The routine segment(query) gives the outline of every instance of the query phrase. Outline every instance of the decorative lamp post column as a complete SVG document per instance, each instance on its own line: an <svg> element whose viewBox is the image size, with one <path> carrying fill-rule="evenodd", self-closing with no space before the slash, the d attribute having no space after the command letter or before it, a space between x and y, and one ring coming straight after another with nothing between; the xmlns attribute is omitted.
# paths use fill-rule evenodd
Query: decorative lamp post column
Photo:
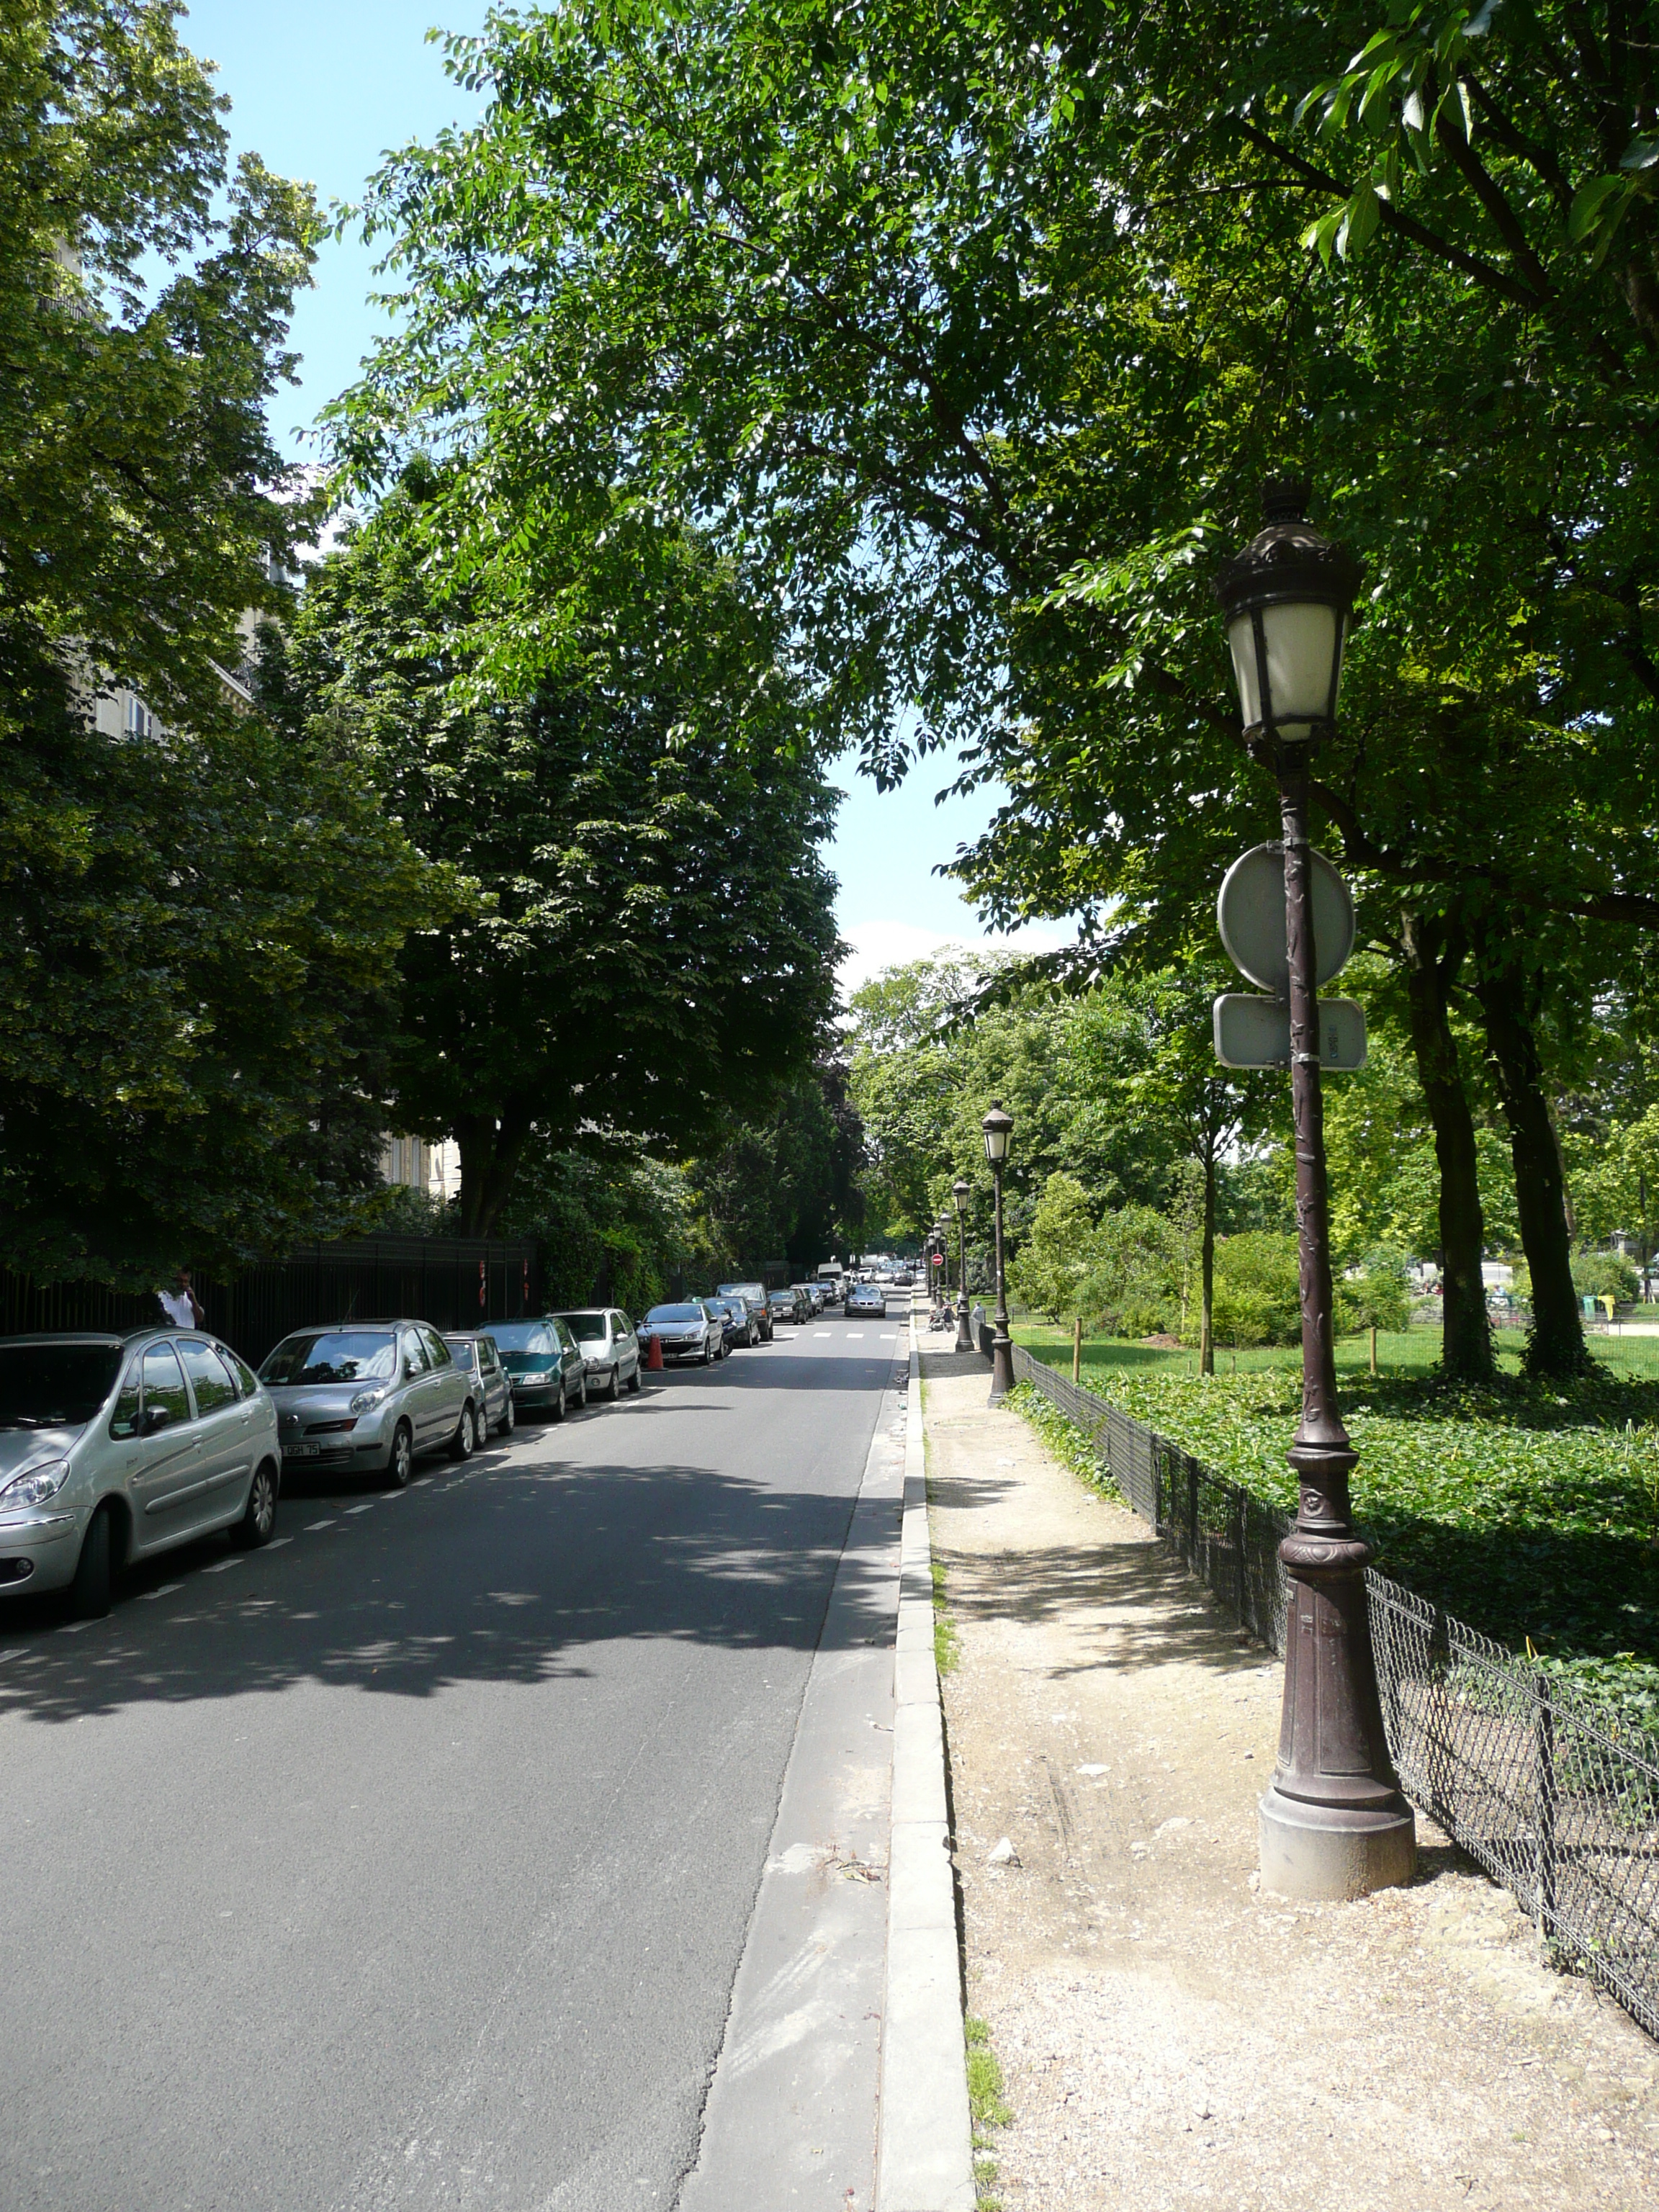
<svg viewBox="0 0 1659 2212"><path fill-rule="evenodd" d="M987 1158L994 1180L994 1260L997 1302L993 1349L993 1375L989 1404L997 1407L1014 1385L1006 1292L1003 1218L1003 1172L1009 1153L1013 1121L996 1101L981 1124Z"/></svg>
<svg viewBox="0 0 1659 2212"><path fill-rule="evenodd" d="M1277 1769L1259 1809L1261 1880L1273 1892L1306 1899L1341 1899L1410 1881L1415 1863L1414 1819L1390 1764L1379 1700L1364 1576L1371 1552L1352 1528L1348 1477L1357 1458L1340 1416L1336 1390L1308 799L1310 756L1334 730L1346 632L1360 574L1356 560L1306 521L1310 484L1290 476L1270 479L1262 495L1266 526L1217 578L1249 752L1278 781L1282 818L1304 1371L1302 1417L1288 1455L1300 1489L1297 1528L1279 1548L1289 1585L1283 1713Z"/></svg>
<svg viewBox="0 0 1659 2212"><path fill-rule="evenodd" d="M959 1178L953 1183L951 1194L956 1212L958 1236L958 1293L956 1310L957 1327L956 1352L971 1353L975 1348L970 1325L967 1278L965 1232L967 1210L971 1194L970 1186L965 1179Z"/></svg>

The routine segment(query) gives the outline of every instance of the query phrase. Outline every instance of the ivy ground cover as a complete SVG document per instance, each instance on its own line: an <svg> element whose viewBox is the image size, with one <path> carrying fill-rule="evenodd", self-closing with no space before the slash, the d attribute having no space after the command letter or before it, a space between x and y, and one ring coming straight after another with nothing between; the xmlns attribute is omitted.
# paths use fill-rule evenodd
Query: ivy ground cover
<svg viewBox="0 0 1659 2212"><path fill-rule="evenodd" d="M1352 1482L1357 1519L1376 1549L1378 1568L1490 1636L1542 1659L1625 1707L1629 1718L1659 1726L1659 1382L1605 1370L1580 1383L1538 1385L1507 1374L1489 1391L1450 1385L1415 1363L1372 1376L1357 1362L1344 1360L1343 1414L1361 1458ZM1299 1409L1300 1370L1289 1364L1206 1377L1189 1371L1185 1359L1147 1358L1148 1348L1125 1345L1088 1362L1085 1383L1255 1495L1293 1512L1296 1488L1285 1459ZM1032 1330L1034 1354L1069 1370L1069 1345Z"/></svg>

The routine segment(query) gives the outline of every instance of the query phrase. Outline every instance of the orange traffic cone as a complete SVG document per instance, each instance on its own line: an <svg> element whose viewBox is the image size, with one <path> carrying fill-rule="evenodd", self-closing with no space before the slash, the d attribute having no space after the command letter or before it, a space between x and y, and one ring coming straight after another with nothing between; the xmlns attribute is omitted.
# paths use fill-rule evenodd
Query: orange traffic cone
<svg viewBox="0 0 1659 2212"><path fill-rule="evenodd" d="M647 1339L647 1355L646 1364L647 1371L657 1372L663 1371L665 1364L659 1336L653 1333Z"/></svg>

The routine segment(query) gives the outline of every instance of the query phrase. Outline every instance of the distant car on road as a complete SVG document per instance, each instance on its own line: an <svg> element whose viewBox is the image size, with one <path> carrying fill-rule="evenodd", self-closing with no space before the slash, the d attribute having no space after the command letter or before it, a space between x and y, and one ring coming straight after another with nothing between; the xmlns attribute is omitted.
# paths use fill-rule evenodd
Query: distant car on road
<svg viewBox="0 0 1659 2212"><path fill-rule="evenodd" d="M511 1382L518 1413L544 1411L556 1421L562 1420L573 1401L580 1410L586 1405L586 1364L581 1351L567 1325L554 1316L495 1324L492 1330Z"/></svg>
<svg viewBox="0 0 1659 2212"><path fill-rule="evenodd" d="M653 1306L641 1324L641 1334L658 1337L665 1362L696 1362L706 1365L725 1356L726 1316L702 1300L689 1300Z"/></svg>
<svg viewBox="0 0 1659 2212"><path fill-rule="evenodd" d="M511 1436L517 1422L511 1381L504 1367L492 1334L487 1331L446 1333L444 1339L458 1364L471 1375L477 1396L479 1440L494 1431Z"/></svg>
<svg viewBox="0 0 1659 2212"><path fill-rule="evenodd" d="M586 1309L564 1311L555 1317L567 1327L582 1352L588 1395L615 1402L624 1389L637 1394L641 1389L639 1340L626 1314L614 1309Z"/></svg>
<svg viewBox="0 0 1659 2212"><path fill-rule="evenodd" d="M823 1312L825 1302L822 1286L814 1282L801 1282L790 1286L806 1300L809 1317L814 1317Z"/></svg>
<svg viewBox="0 0 1659 2212"><path fill-rule="evenodd" d="M805 1303L793 1288L775 1290L769 1295L769 1306L775 1325L781 1322L798 1326L809 1317Z"/></svg>
<svg viewBox="0 0 1659 2212"><path fill-rule="evenodd" d="M474 1374L459 1365L441 1334L424 1322L395 1317L292 1331L267 1355L258 1372L278 1411L283 1469L298 1465L329 1471L380 1473L396 1488L408 1485L417 1455L447 1447L459 1460L470 1457L478 1439L480 1401Z"/></svg>
<svg viewBox="0 0 1659 2212"><path fill-rule="evenodd" d="M72 1612L85 1619L108 1612L113 1579L125 1563L222 1528L240 1546L263 1546L274 1532L281 1475L276 1410L250 1369L226 1347L205 1334L165 1328L125 1337L94 1332L28 1335L0 1340L0 1598L68 1589Z"/></svg>
<svg viewBox="0 0 1659 2212"><path fill-rule="evenodd" d="M755 1316L762 1341L771 1341L774 1334L773 1322L766 1289L761 1282L720 1283L717 1292L721 1297L734 1296L742 1297Z"/></svg>
<svg viewBox="0 0 1659 2212"><path fill-rule="evenodd" d="M848 1290L844 1304L844 1316L848 1319L862 1316L887 1317L887 1295L884 1285L875 1282L856 1284Z"/></svg>

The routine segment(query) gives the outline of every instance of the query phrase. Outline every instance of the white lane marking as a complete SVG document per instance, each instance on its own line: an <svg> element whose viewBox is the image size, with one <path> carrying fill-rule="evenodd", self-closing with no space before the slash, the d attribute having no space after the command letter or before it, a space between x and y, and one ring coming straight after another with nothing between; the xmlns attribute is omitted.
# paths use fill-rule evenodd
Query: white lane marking
<svg viewBox="0 0 1659 2212"><path fill-rule="evenodd" d="M379 1500L369 1500L346 1510L347 1516L354 1516L371 1509Z"/></svg>
<svg viewBox="0 0 1659 2212"><path fill-rule="evenodd" d="M337 1524L334 1518L327 1518L306 1526L306 1534L333 1527Z"/></svg>
<svg viewBox="0 0 1659 2212"><path fill-rule="evenodd" d="M434 1478L429 1474L413 1479L408 1486L411 1489L416 1487L426 1486L433 1481Z"/></svg>
<svg viewBox="0 0 1659 2212"><path fill-rule="evenodd" d="M829 1337L832 1333L826 1329L814 1331L815 1337Z"/></svg>
<svg viewBox="0 0 1659 2212"><path fill-rule="evenodd" d="M243 1564L242 1559L239 1556L234 1556L209 1565L203 1569L204 1573L216 1574Z"/></svg>
<svg viewBox="0 0 1659 2212"><path fill-rule="evenodd" d="M850 1331L847 1333L848 1340L862 1340L865 1332L861 1331Z"/></svg>
<svg viewBox="0 0 1659 2212"><path fill-rule="evenodd" d="M147 1601L176 1593L185 1586L179 1583L170 1583L155 1589L141 1593L141 1597Z"/></svg>
<svg viewBox="0 0 1659 2212"><path fill-rule="evenodd" d="M294 1539L290 1535L271 1540L264 1548L268 1550L273 1550L292 1542Z"/></svg>
<svg viewBox="0 0 1659 2212"><path fill-rule="evenodd" d="M94 1625L92 1620L87 1620L64 1624L58 1632L73 1633L82 1632Z"/></svg>
<svg viewBox="0 0 1659 2212"><path fill-rule="evenodd" d="M889 1341L896 1340L897 1332L893 1331L883 1332L881 1340Z"/></svg>

